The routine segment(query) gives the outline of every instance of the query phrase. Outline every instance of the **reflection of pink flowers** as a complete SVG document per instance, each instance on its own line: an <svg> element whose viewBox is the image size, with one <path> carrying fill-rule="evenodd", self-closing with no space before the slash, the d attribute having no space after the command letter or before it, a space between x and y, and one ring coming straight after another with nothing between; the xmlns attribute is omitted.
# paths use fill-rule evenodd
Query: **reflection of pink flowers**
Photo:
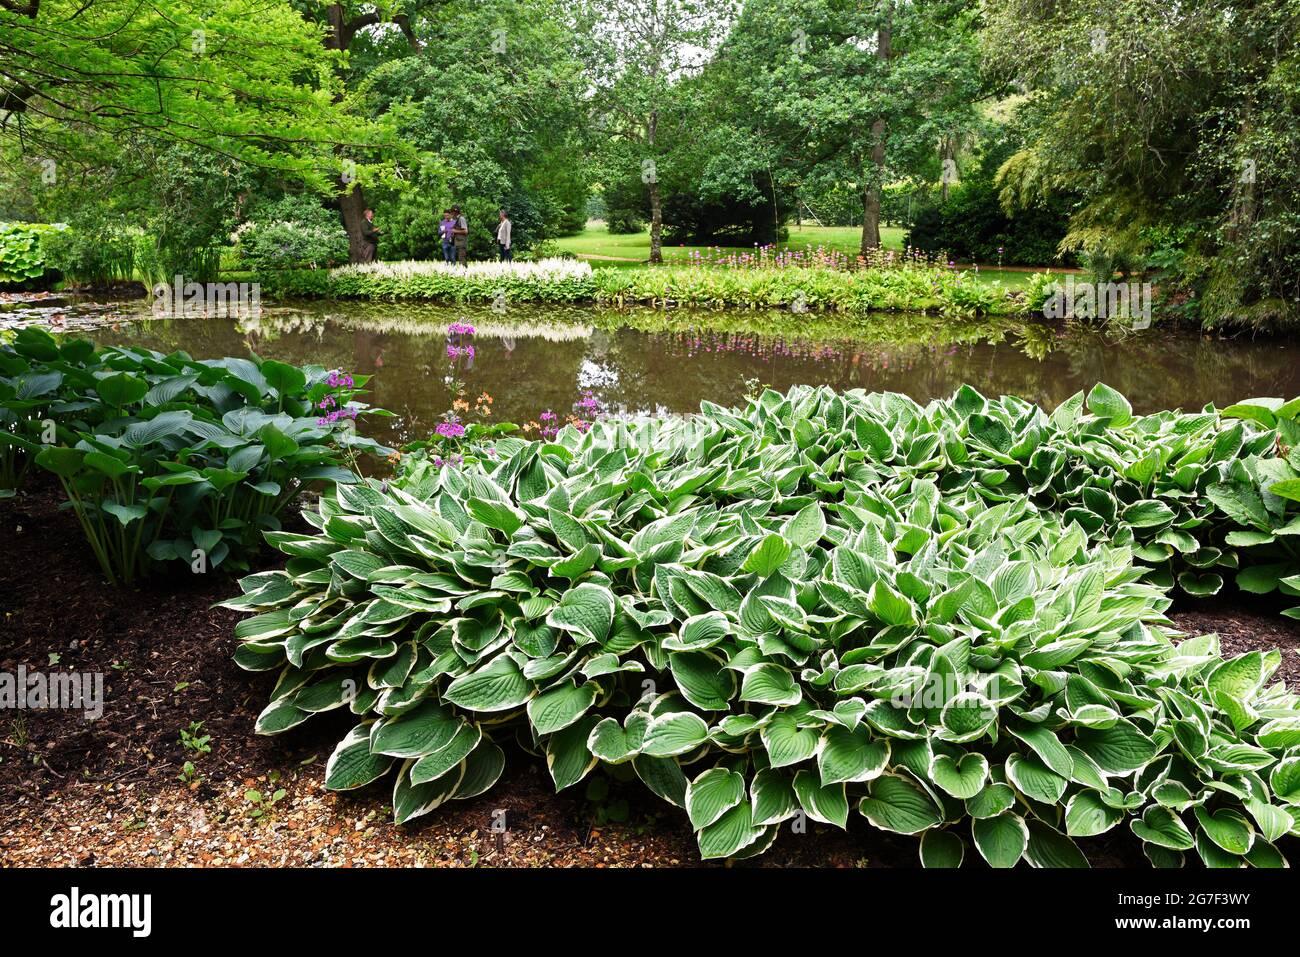
<svg viewBox="0 0 1300 957"><path fill-rule="evenodd" d="M454 359L461 356L465 356L472 359L475 355L475 348L473 345L459 346L448 343L447 350L447 357Z"/></svg>
<svg viewBox="0 0 1300 957"><path fill-rule="evenodd" d="M445 438L462 438L465 434L465 427L461 424L457 422L443 422L438 425L435 430L436 434Z"/></svg>

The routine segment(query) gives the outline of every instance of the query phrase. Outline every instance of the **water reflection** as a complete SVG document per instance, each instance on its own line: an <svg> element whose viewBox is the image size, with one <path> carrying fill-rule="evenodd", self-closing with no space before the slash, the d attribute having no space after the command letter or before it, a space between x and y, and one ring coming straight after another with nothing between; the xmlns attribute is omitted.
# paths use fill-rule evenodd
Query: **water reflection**
<svg viewBox="0 0 1300 957"><path fill-rule="evenodd" d="M548 408L566 416L589 389L608 411L627 413L690 412L704 399L727 404L741 399L756 382L782 389L800 383L903 392L920 401L950 394L966 382L989 394L1014 394L1050 407L1101 380L1127 394L1138 412L1228 403L1248 396L1300 394L1300 355L1295 344L1274 341L1224 340L1158 330L1120 337L1072 326L1023 325L1003 319L952 324L931 316L889 315L859 321L758 311L705 312L512 307L503 314L486 307L335 304L266 309L258 319L182 319L125 321L93 333L99 343L138 344L165 352L181 348L200 358L253 351L265 357L374 374L372 400L401 416L380 426L384 440L400 442L425 437L452 403L457 379L468 396L493 395L495 419L524 423ZM447 326L456 321L475 326L473 363L449 358Z"/></svg>

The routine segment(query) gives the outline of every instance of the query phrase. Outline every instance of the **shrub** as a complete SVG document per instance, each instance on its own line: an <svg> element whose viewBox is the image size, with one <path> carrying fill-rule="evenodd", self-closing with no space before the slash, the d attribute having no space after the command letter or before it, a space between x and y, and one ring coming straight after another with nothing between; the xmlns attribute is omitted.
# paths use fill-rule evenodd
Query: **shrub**
<svg viewBox="0 0 1300 957"><path fill-rule="evenodd" d="M1002 205L996 175L999 167L1014 150L1009 140L998 140L963 171L961 181L954 186L946 203L933 195L916 204L906 244L932 254L946 253L949 258L966 262L1034 266L1060 261L1064 265L1073 265L1073 257L1059 255L1058 248L1065 236L1073 197L1057 197L1009 215Z"/></svg>
<svg viewBox="0 0 1300 957"><path fill-rule="evenodd" d="M246 569L264 530L280 528L279 517L290 501L312 483L357 481L354 471L343 467L356 450L388 453L389 449L356 434L351 421L366 408L355 399L366 377L354 381L315 366L300 368L271 360L232 358L198 361L181 352L166 356L143 349L96 349L83 339L60 343L47 333L31 328L22 330L12 346L0 347L0 447L4 474L16 482L33 462L56 476L108 581L129 585L165 561L202 559L204 566Z"/></svg>
<svg viewBox="0 0 1300 957"><path fill-rule="evenodd" d="M344 706L360 718L327 762L327 787L355 789L396 771L392 805L399 824L491 787L503 769L506 736L544 756L557 790L577 784L599 764L626 764L656 794L687 811L704 858L752 856L768 849L784 821L797 814L845 828L852 809L883 830L919 836L923 864L958 865L970 842L990 865L1084 866L1077 841L1126 824L1155 865L1175 865L1192 849L1210 866L1283 865L1277 841L1300 832L1300 701L1270 681L1281 654L1255 652L1225 661L1215 635L1183 639L1165 615L1171 599L1133 560L1134 540L1160 510L1102 482L1079 490L1090 466L1102 480L1146 462L1146 446L1115 437L1124 454L1103 455L1092 440L1113 430L1149 431L1108 389L1076 397L1051 416L1017 399L987 400L969 388L924 408L904 396L798 388L785 395L769 391L738 412L706 403L700 415L631 425L604 421L543 443L501 439L494 461L467 460L464 470L420 464L395 483L340 486L311 519L317 534L268 534L290 565L246 578L228 607L258 613L237 625L242 667L282 673L257 730L273 734ZM1063 515L1059 499L1076 495L1106 512L1096 530ZM1215 440L1273 438L1264 427L1214 424ZM1146 488L1147 463L1133 481Z"/></svg>
<svg viewBox="0 0 1300 957"><path fill-rule="evenodd" d="M454 301L492 301L503 295L511 301L572 302L592 298L592 266L583 262L562 258L509 263L490 261L469 263L465 266L429 261L349 265L325 272L308 273L258 274L265 292L275 296L318 295L345 298L382 299L444 299Z"/></svg>
<svg viewBox="0 0 1300 957"><path fill-rule="evenodd" d="M626 235L638 233L645 229L650 217L648 194L646 186L641 180L638 169L637 174L618 177L606 187L601 195L605 209L605 215L608 232L612 235Z"/></svg>
<svg viewBox="0 0 1300 957"><path fill-rule="evenodd" d="M265 206L235 231L241 264L246 268L256 270L309 267L317 268L334 266L348 261L348 239L336 212L324 208L317 198L290 196Z"/></svg>
<svg viewBox="0 0 1300 957"><path fill-rule="evenodd" d="M48 235L44 243L48 264L76 283L102 288L117 282L131 280L135 274L138 255L137 247L145 238L138 228L122 226L119 220L91 213L64 230Z"/></svg>

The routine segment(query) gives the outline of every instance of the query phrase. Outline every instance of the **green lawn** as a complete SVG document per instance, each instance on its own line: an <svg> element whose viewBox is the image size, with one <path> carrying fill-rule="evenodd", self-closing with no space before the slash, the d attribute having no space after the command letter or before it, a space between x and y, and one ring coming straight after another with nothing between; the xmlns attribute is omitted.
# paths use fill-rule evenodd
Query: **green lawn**
<svg viewBox="0 0 1300 957"><path fill-rule="evenodd" d="M613 268L645 265L649 256L650 242L648 229L635 234L611 235L603 222L591 222L580 234L555 240L559 248L602 268ZM858 252L861 232L859 227L828 227L806 224L802 226L789 226L789 240L779 245L782 249L802 250L826 247L854 257ZM999 280L1010 289L1023 288L1033 273L1015 270L979 269L979 279L987 281ZM662 252L667 263L689 262L693 250L708 255L719 247L665 245ZM901 227L882 227L882 241L887 249L901 250L905 230ZM749 251L752 247L720 247L723 253Z"/></svg>
<svg viewBox="0 0 1300 957"><path fill-rule="evenodd" d="M648 228L636 234L610 235L604 223L592 222L578 235L557 239L561 249L580 257L617 262L621 260L643 263L649 258L650 241ZM857 254L860 241L860 229L853 227L825 227L806 225L802 227L790 227L790 240L778 246L796 250L821 247L837 250L851 256ZM705 252L719 248L724 252L747 252L753 247L728 247L665 245L663 250L665 261L686 261L693 251ZM901 249L904 230L900 227L883 227L882 238L886 248Z"/></svg>

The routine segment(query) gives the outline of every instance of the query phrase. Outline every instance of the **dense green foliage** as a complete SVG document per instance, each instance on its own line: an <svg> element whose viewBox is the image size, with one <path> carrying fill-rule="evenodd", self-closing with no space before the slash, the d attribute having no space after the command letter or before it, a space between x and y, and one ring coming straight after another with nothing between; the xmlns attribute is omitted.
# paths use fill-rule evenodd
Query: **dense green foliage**
<svg viewBox="0 0 1300 957"><path fill-rule="evenodd" d="M26 328L0 352L0 482L12 492L33 463L57 477L108 581L129 584L170 560L243 570L261 545L261 532L279 527L279 516L303 489L316 483L355 482L349 458L355 451L388 452L386 448L355 433L354 419L365 407L354 399L365 376L340 389L336 376L319 367L300 368L271 360L233 358L197 361L181 351L166 356L143 349L110 348L98 350L86 340L59 341L39 329Z"/></svg>
<svg viewBox="0 0 1300 957"><path fill-rule="evenodd" d="M796 813L845 828L852 809L881 829L921 836L921 860L932 867L960 864L969 842L990 865L1080 866L1087 862L1077 841L1126 825L1157 866L1177 865L1193 849L1208 866L1281 866L1284 838L1300 833L1300 700L1270 681L1280 652L1222 659L1215 635L1186 638L1169 625L1167 588L1133 558L1165 529L1200 536L1236 519L1213 492L1239 469L1273 475L1280 402L1248 403L1234 422L1213 413L1134 417L1120 395L1102 386L1049 414L1017 399L987 400L970 388L924 407L901 395L807 389L765 393L739 411L706 404L700 415L663 422L597 422L585 433L565 428L551 443L499 440L496 454L444 469L425 459L396 482L342 486L307 517L316 533L267 535L289 558L285 569L248 576L228 607L257 613L237 626L242 667L282 672L258 730L273 734L344 706L361 718L327 763L328 787L356 789L397 770L392 802L398 823L490 788L502 771L506 736L544 756L557 789L573 786L599 766L628 765L653 792L687 811L705 858L762 853ZM1154 475L1173 465L1182 496ZM1168 502L1183 497L1191 512L1180 516ZM1294 564L1285 587L1300 594Z"/></svg>
<svg viewBox="0 0 1300 957"><path fill-rule="evenodd" d="M10 118L0 128L0 146L15 148L18 170L32 193L53 181L117 160L139 138L155 144L181 143L324 187L329 178L331 146L382 141L382 130L346 112L333 96L336 88L329 67L337 58L322 43L322 30L289 4L226 0L175 0L147 7L122 0L103 0L87 5L71 0L38 0L0 6L0 30L4 37L6 68L0 87L0 109Z"/></svg>
<svg viewBox="0 0 1300 957"><path fill-rule="evenodd" d="M1045 196L1078 196L1081 200L1070 216L1066 247L1108 259L1123 270L1157 265L1149 258L1175 238L1164 266L1170 282L1197 302L1195 313L1208 325L1248 324L1259 328L1294 328L1300 317L1300 207L1292 173L1300 159L1300 131L1293 119L1300 111L1300 1L1240 2L1233 0L1194 0L1172 7L1158 0L1144 0L1118 5L1087 0L1045 4L1032 0L985 3L987 27L982 36L994 74L1009 85L1016 80L1028 96L1020 108L1031 134L1025 148L1006 162L1000 174L1008 207L1036 202Z"/></svg>
<svg viewBox="0 0 1300 957"><path fill-rule="evenodd" d="M438 223L444 208L460 204L469 224L468 248L472 258L495 258L498 209L506 206L514 223L514 244L519 251L546 237L577 231L583 223L590 173L583 159L588 152L582 64L578 60L570 5L546 0L448 0L412 9L419 50L400 38L375 39L373 49L359 50L353 62L362 67L358 95L363 109L394 124L402 141L440 160L439 171L368 191L384 232L381 244L382 259L441 259Z"/></svg>
<svg viewBox="0 0 1300 957"><path fill-rule="evenodd" d="M48 236L44 242L48 263L74 284L103 288L134 277L137 260L147 240L140 230L125 226L120 222L92 215L79 217L79 224Z"/></svg>
<svg viewBox="0 0 1300 957"><path fill-rule="evenodd" d="M497 301L573 302L593 298L595 282L591 265L573 260L552 259L536 262L501 263L495 262L472 263L464 267L437 262L403 262L341 267L337 269L258 274L265 293L276 296L306 296L387 300L422 299L457 301Z"/></svg>
<svg viewBox="0 0 1300 957"><path fill-rule="evenodd" d="M996 174L1010 154L1010 144L993 143L965 168L946 201L935 193L916 204L906 244L927 253L942 254L956 261L1013 265L1040 266L1051 263L1072 266L1075 258L1072 253L1062 254L1059 248L1066 233L1069 216L1069 197L1057 197L1009 213L1002 205Z"/></svg>

